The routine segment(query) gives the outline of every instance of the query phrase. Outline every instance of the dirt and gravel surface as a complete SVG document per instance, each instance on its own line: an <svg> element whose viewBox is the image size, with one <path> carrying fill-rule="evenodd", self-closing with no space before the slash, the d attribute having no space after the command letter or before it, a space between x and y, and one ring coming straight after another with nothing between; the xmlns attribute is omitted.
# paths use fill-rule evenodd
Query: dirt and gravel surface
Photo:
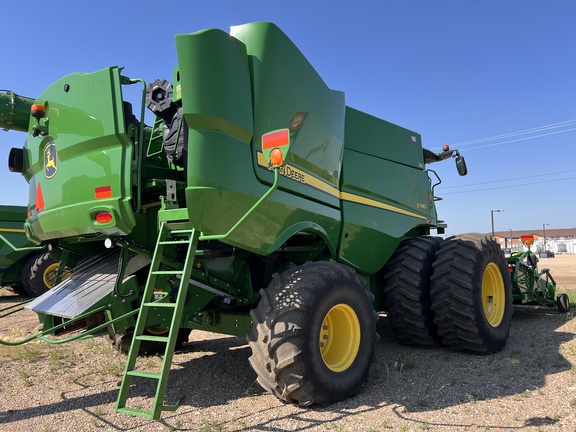
<svg viewBox="0 0 576 432"><path fill-rule="evenodd" d="M357 396L326 407L300 408L285 404L261 390L248 363L250 352L245 340L194 331L184 349L175 355L166 402L185 398L179 411L163 413L161 420L157 421L115 413L114 409L126 357L114 351L105 337L57 346L34 342L20 347L0 347L0 431L237 431L241 430L272 431L557 431L576 431L576 318L558 313L555 308L515 308L508 346L499 353L489 356L470 355L442 349L422 349L398 345L390 336L385 315L378 323L381 338L376 347L375 358L368 381ZM576 256L564 255L541 260L540 268L548 267L559 284L559 292L571 290L576 301ZM0 319L0 340L17 340L34 331L37 323L34 313L24 311ZM20 299L3 288L0 292L0 309L13 304ZM140 358L148 368L160 367L160 357ZM146 408L144 399L136 399L140 407Z"/></svg>

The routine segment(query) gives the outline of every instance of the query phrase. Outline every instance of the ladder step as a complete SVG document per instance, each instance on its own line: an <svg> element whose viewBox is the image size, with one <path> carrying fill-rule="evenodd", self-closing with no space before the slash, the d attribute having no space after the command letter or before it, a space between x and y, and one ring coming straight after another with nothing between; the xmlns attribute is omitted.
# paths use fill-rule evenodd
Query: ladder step
<svg viewBox="0 0 576 432"><path fill-rule="evenodd" d="M120 413L129 414L137 416L144 417L151 419L153 419L154 412L150 411L145 411L140 409L123 407L124 408L117 408L116 411Z"/></svg>
<svg viewBox="0 0 576 432"><path fill-rule="evenodd" d="M159 241L158 244L166 245L169 244L189 244L191 240L187 239L185 240L173 240Z"/></svg>
<svg viewBox="0 0 576 432"><path fill-rule="evenodd" d="M138 340L144 341L159 342L166 342L166 344L169 340L169 337L165 336L142 335L140 335L140 336L136 336L134 337Z"/></svg>
<svg viewBox="0 0 576 432"><path fill-rule="evenodd" d="M115 410L120 413L129 414L137 416L144 417L151 419L154 419L154 411L147 411L135 408L122 407ZM172 405L163 405L159 407L161 411L176 411L180 407L180 403Z"/></svg>
<svg viewBox="0 0 576 432"><path fill-rule="evenodd" d="M149 303L145 303L141 306L146 307L151 307L170 308L174 308L178 305L175 303L164 303L156 302L158 303L150 302Z"/></svg>
<svg viewBox="0 0 576 432"><path fill-rule="evenodd" d="M194 231L190 229L175 229L170 231L171 235L178 234L190 234Z"/></svg>
<svg viewBox="0 0 576 432"><path fill-rule="evenodd" d="M183 271L179 270L181 271L173 270L175 271L153 271L149 272L152 274L159 275L179 275L183 274Z"/></svg>
<svg viewBox="0 0 576 432"><path fill-rule="evenodd" d="M161 374L159 373L154 373L150 372L133 370L134 371L129 371L128 370L127 375L145 378L147 378L159 380L161 378Z"/></svg>

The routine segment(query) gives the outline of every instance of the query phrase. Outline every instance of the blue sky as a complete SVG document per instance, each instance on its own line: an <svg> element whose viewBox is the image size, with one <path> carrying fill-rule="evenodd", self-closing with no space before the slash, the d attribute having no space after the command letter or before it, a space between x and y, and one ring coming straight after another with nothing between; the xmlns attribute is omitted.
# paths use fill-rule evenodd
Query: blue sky
<svg viewBox="0 0 576 432"><path fill-rule="evenodd" d="M282 28L312 63L329 87L345 92L348 105L421 133L425 147L438 151L446 142L466 156L470 175L459 177L451 160L432 166L443 180L436 193L444 198L438 205L439 217L448 223L448 234L491 231L491 210L504 209L493 216L496 230L541 229L544 222L548 229L576 227L576 102L576 29L574 25L576 2L569 0L458 1L454 0L374 1L206 1L138 2L101 0L97 2L57 1L47 3L30 0L25 2L10 2L2 7L4 39L0 72L0 87L32 98L58 78L72 72L89 72L111 65L125 66L125 75L150 81L159 78L171 78L171 71L176 62L174 35L214 27L228 31L230 26L256 21L272 21ZM0 169L0 204L27 204L27 185L22 176ZM22 147L25 134L0 131L0 161L6 161L10 147Z"/></svg>

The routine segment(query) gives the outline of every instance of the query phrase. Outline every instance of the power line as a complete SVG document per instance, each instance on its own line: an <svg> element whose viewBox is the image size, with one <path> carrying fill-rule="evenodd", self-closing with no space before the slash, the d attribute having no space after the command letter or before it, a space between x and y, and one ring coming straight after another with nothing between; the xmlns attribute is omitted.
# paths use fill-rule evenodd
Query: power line
<svg viewBox="0 0 576 432"><path fill-rule="evenodd" d="M549 173L519 177L508 179L503 179L483 182L477 183L472 183L464 185L447 186L443 186L439 185L438 188L447 189L459 188L473 186L483 185L492 183L496 183L507 182L539 177L546 177L554 175L564 174L574 172L576 172L576 170L568 170L564 171Z"/></svg>
<svg viewBox="0 0 576 432"><path fill-rule="evenodd" d="M551 129L566 128L566 127L576 125L576 119L574 119L565 121L542 126L494 136L472 140L464 141L450 145L454 148L458 147L461 148L466 146L509 138L546 131ZM576 126L575 128L570 128L559 131L541 134L515 139L497 142L489 144L468 148L466 149L467 151L510 143L537 138L564 133L576 130Z"/></svg>
<svg viewBox="0 0 576 432"><path fill-rule="evenodd" d="M466 149L466 151L470 151L472 150L495 146L509 143L521 141L531 139L563 133L572 131L576 130L576 128L570 128L572 129L567 129L562 131L554 132L522 138L489 144L484 145L470 148Z"/></svg>
<svg viewBox="0 0 576 432"><path fill-rule="evenodd" d="M517 187L521 187L531 185L537 185L545 183L549 183L568 180L576 179L576 177L569 177L567 178L559 179L544 181L526 183L515 185L509 185L497 187L478 189L466 191L460 191L443 193L442 195L446 195L466 193L470 193L484 191L502 189L508 189Z"/></svg>
<svg viewBox="0 0 576 432"><path fill-rule="evenodd" d="M576 123L576 119L573 119L562 122L555 123L534 128L527 129L519 131L503 134L490 137L472 140L460 142L452 145L456 146L462 146L479 143L480 142L490 141L514 136L527 134L532 133L563 127L569 126Z"/></svg>

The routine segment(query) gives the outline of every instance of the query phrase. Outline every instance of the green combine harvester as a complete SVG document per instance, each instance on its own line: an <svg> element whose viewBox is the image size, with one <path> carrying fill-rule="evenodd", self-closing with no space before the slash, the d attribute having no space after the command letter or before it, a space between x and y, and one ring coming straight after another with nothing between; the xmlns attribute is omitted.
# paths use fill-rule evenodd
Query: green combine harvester
<svg viewBox="0 0 576 432"><path fill-rule="evenodd" d="M276 25L260 22L233 27L230 33L215 29L175 36L178 59L170 80L162 79L149 83L123 75L121 67L68 75L55 82L33 100L10 93L3 94L0 127L28 132L23 148L12 148L9 169L22 174L29 185L29 214L23 226L30 240L49 249L52 257L73 270L72 276L27 306L40 316L44 330L38 337L53 343L106 334L128 355L116 411L154 418L178 406L163 404L174 350L196 329L247 338L252 354L249 360L262 387L284 401L304 406L334 402L358 392L367 377L377 340L376 323L380 312L386 312L396 336L403 343L487 354L502 350L508 337L513 304L508 265L497 243L485 235L471 234L440 239L447 225L436 214L434 187L441 182L429 165L453 157L460 175L467 174L463 156L447 147L439 154L423 148L420 134L346 106L344 93L329 89L299 50ZM131 405L134 390L148 379L158 388L148 409ZM164 356L160 373L135 368L138 354L157 351ZM136 109L122 97L125 86L141 86L143 96ZM156 116L151 127L144 123L145 107Z"/></svg>
<svg viewBox="0 0 576 432"><path fill-rule="evenodd" d="M25 234L23 227L26 217L27 207L19 206L10 206L0 205L0 287L10 287L15 293L31 296L37 296L43 294L54 286L59 265L58 261L54 260L44 248L37 246L30 241ZM60 277L68 278L71 270L67 269Z"/></svg>

